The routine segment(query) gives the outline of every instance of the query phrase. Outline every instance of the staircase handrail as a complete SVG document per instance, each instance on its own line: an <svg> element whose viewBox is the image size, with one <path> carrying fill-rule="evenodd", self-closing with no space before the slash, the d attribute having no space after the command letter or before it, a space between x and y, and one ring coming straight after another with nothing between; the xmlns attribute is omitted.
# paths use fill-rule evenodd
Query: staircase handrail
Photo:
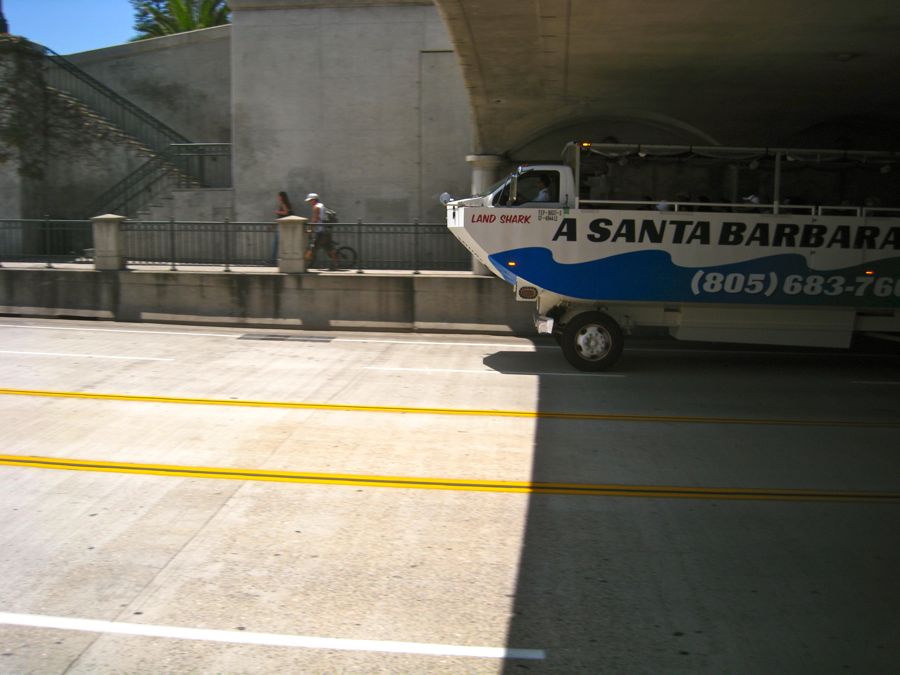
<svg viewBox="0 0 900 675"><path fill-rule="evenodd" d="M85 217L92 217L107 212L115 212L130 216L135 201L140 195L144 194L168 175L180 173L187 182L193 181L202 186L208 185L203 179L204 171L191 166L190 159L194 157L215 156L230 157L231 143L175 143L153 156L130 174L112 186L92 202Z"/></svg>
<svg viewBox="0 0 900 675"><path fill-rule="evenodd" d="M159 152L174 143L190 143L190 140L161 121L111 89L67 59L45 46L41 46L47 60L56 65L98 93L102 99L112 103L128 115L110 120L120 126L125 131L146 145L152 150ZM126 118L130 115L156 131L163 139L153 138L142 132L139 124L129 124ZM103 115L110 111L99 110ZM60 89L66 90L65 86L59 86ZM69 92L77 96L75 92Z"/></svg>
<svg viewBox="0 0 900 675"><path fill-rule="evenodd" d="M202 157L230 156L231 143L195 143L95 78L61 55L47 47L39 45L47 64L45 71L48 85L75 97L154 153L144 164L109 188L92 202L88 217L109 211L130 211L149 203L153 188L170 176L181 177L180 182L189 185L206 183ZM231 184L230 164L224 178L219 170L220 180ZM192 157L201 157L201 162L192 161Z"/></svg>
<svg viewBox="0 0 900 675"><path fill-rule="evenodd" d="M86 217L93 217L107 212L130 211L129 203L136 197L161 180L175 168L171 163L171 159L165 151L152 157L130 174L112 186L94 200L88 209Z"/></svg>

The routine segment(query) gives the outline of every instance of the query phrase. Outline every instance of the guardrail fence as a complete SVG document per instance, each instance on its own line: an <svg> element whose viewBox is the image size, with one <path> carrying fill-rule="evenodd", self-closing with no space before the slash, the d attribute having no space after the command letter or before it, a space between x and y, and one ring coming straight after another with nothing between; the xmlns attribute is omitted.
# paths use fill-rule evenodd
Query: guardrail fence
<svg viewBox="0 0 900 675"><path fill-rule="evenodd" d="M123 252L127 265L164 265L173 270L180 266L221 266L227 271L233 266L274 267L278 265L278 225L273 222L193 222L124 220L121 225ZM389 224L339 223L330 226L335 246L349 246L356 251L356 270L464 271L471 268L471 256L442 223L395 223ZM47 220L0 220L0 262L41 262L52 268L54 263L94 263L92 221ZM327 265L327 257L320 253L319 262Z"/></svg>
<svg viewBox="0 0 900 675"><path fill-rule="evenodd" d="M91 221L80 221L44 219L46 220L0 220L0 262L40 262L51 268L54 263L93 263L93 233Z"/></svg>
<svg viewBox="0 0 900 675"><path fill-rule="evenodd" d="M223 265L226 269L233 265L272 266L277 265L276 235L277 227L276 223L250 222L225 222L123 221L122 226L125 259L128 263L145 265L150 264L170 265L173 270L178 265Z"/></svg>

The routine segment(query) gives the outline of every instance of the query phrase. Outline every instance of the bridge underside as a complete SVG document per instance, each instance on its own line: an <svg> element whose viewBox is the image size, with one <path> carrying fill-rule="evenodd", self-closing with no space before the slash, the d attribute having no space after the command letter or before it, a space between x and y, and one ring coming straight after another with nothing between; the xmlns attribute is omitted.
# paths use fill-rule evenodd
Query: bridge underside
<svg viewBox="0 0 900 675"><path fill-rule="evenodd" d="M520 156L544 152L565 136L586 135L626 142L670 142L739 145L829 146L883 149L900 145L900 126L894 113L900 106L900 17L895 0L870 0L854 3L843 0L821 0L815 3L786 3L781 0L745 2L629 0L436 0L459 55L474 114L475 153Z"/></svg>

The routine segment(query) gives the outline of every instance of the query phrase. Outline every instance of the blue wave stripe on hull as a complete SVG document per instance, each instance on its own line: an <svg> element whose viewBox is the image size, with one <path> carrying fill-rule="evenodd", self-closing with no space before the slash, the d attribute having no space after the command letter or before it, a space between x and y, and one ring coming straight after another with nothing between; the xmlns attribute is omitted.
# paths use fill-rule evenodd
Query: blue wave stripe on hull
<svg viewBox="0 0 900 675"><path fill-rule="evenodd" d="M669 252L657 250L632 252L580 263L567 264L555 261L550 250L538 246L501 252L491 256L491 260L499 269L508 270L508 263L514 260L516 274L527 282L554 293L578 299L620 301L704 302L727 303L894 307L900 305L897 296L887 297L857 297L851 292L835 296L819 295L791 295L784 293L784 279L791 275L832 277L838 275L852 281L874 265L879 275L900 277L900 257L836 270L820 271L811 269L801 254L780 254L726 265L703 267L704 272L752 274L776 274L779 281L777 290L770 296L760 293L692 292L692 281L699 268L682 267L674 263Z"/></svg>

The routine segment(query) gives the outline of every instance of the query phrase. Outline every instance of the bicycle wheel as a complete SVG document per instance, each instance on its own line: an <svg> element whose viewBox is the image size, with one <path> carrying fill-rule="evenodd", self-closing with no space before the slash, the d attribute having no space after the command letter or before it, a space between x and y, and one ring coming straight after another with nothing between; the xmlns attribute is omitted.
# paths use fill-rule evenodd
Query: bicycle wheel
<svg viewBox="0 0 900 675"><path fill-rule="evenodd" d="M341 246L336 251L336 267L343 270L352 268L356 265L357 259L356 251L350 247L346 246Z"/></svg>

